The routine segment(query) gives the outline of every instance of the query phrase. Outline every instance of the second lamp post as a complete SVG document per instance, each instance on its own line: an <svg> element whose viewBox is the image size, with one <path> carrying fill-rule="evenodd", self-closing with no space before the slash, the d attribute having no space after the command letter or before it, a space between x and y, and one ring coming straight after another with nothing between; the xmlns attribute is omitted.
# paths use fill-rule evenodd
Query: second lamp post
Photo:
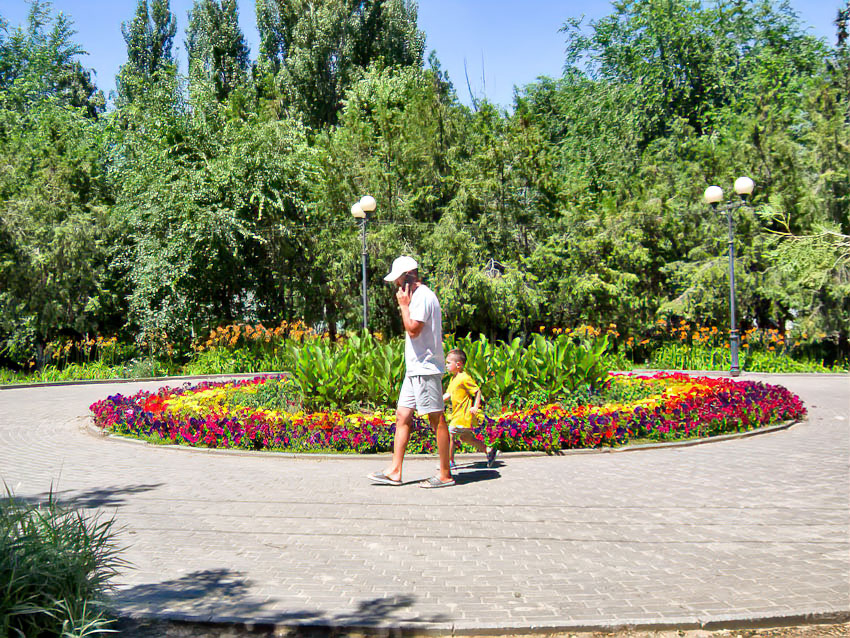
<svg viewBox="0 0 850 638"><path fill-rule="evenodd" d="M731 361L730 372L731 376L739 376L740 372L739 359L739 333L736 320L736 301L734 271L734 256L733 211L745 204L747 199L752 193L754 186L753 180L748 177L739 177L734 184L734 189L741 199L736 202L729 202L721 207L717 206L723 198L723 190L717 186L710 186L705 190L704 199L714 209L726 213L728 226L729 282L730 286L730 351Z"/></svg>
<svg viewBox="0 0 850 638"><path fill-rule="evenodd" d="M366 240L366 226L369 214L375 210L376 206L376 200L371 196L367 195L362 197L359 201L352 206L351 211L352 216L361 221L362 261L362 292L363 314L363 329L364 335L368 330L368 309L367 286L367 262L368 258Z"/></svg>

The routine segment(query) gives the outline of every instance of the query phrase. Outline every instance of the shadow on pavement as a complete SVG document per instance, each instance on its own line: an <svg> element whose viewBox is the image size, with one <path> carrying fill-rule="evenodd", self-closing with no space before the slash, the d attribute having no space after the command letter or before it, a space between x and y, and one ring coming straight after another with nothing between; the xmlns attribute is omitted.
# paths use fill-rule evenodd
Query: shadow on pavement
<svg viewBox="0 0 850 638"><path fill-rule="evenodd" d="M356 610L349 613L340 613L326 619L326 624L332 627L373 627L383 625L393 618L395 613L415 604L417 598L407 595L401 595L388 598L379 598L360 601ZM404 623L438 623L447 621L447 617L439 614L429 616L409 617L404 618Z"/></svg>
<svg viewBox="0 0 850 638"><path fill-rule="evenodd" d="M468 469L457 472L454 476L457 485L463 485L483 481L495 480L501 478L500 473L496 470L489 468L485 469Z"/></svg>
<svg viewBox="0 0 850 638"><path fill-rule="evenodd" d="M261 616L265 603L250 597L250 582L239 573L228 569L217 569L194 572L180 578L157 583L138 585L116 592L115 599L122 613L163 616L187 619L205 620L214 617L253 618ZM305 620L311 618L311 614L294 614L289 620Z"/></svg>
<svg viewBox="0 0 850 638"><path fill-rule="evenodd" d="M251 582L240 573L227 569L217 569L196 572L170 581L135 586L117 591L113 598L114 610L121 618L117 627L122 637L131 638L197 638L280 635L280 627L286 627L286 636L293 638L343 637L351 634L388 633L397 636L416 633L406 627L430 623L447 622L447 617L440 614L416 617L399 613L415 604L417 598L407 595L361 600L353 610L328 613L318 610L277 611L268 607L276 601L253 598L251 592Z"/></svg>
<svg viewBox="0 0 850 638"><path fill-rule="evenodd" d="M118 507L124 505L126 501L125 496L133 495L151 491L161 487L164 483L146 484L130 485L122 487L110 487L94 489L76 493L70 490L54 493L55 498L65 504L83 508Z"/></svg>
<svg viewBox="0 0 850 638"><path fill-rule="evenodd" d="M57 490L51 489L38 495L23 497L13 495L5 498L0 499L0 504L5 504L11 501L32 505L44 503L51 501L65 506L77 508L94 509L105 507L119 507L126 504L126 496L152 491L165 484L157 483L155 484L142 484L123 486L114 486L82 491L72 490Z"/></svg>

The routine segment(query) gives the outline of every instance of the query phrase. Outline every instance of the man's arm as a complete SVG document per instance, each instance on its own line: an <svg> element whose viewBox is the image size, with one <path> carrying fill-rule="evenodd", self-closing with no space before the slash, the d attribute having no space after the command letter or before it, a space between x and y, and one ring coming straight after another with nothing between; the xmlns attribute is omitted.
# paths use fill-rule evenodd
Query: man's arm
<svg viewBox="0 0 850 638"><path fill-rule="evenodd" d="M409 305L401 305L401 311L402 319L405 330L411 338L415 338L421 333L424 323L410 318Z"/></svg>

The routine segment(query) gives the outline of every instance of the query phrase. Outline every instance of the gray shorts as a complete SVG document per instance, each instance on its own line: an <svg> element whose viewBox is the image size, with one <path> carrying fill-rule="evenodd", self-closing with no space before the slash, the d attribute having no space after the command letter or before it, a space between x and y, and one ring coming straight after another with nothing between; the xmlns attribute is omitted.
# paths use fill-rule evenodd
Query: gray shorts
<svg viewBox="0 0 850 638"><path fill-rule="evenodd" d="M439 412L443 412L445 408L443 399L442 380L442 374L426 375L405 376L398 400L398 407L414 409L420 414L429 414Z"/></svg>

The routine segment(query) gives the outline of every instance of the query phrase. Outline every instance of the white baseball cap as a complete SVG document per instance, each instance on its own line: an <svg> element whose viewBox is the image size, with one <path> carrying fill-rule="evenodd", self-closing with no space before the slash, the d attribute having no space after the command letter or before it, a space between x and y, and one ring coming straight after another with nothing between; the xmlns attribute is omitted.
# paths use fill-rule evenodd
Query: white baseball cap
<svg viewBox="0 0 850 638"><path fill-rule="evenodd" d="M418 264L412 257L406 256L400 256L393 261L391 272L384 277L384 280L388 282L393 282L406 273L418 268Z"/></svg>

